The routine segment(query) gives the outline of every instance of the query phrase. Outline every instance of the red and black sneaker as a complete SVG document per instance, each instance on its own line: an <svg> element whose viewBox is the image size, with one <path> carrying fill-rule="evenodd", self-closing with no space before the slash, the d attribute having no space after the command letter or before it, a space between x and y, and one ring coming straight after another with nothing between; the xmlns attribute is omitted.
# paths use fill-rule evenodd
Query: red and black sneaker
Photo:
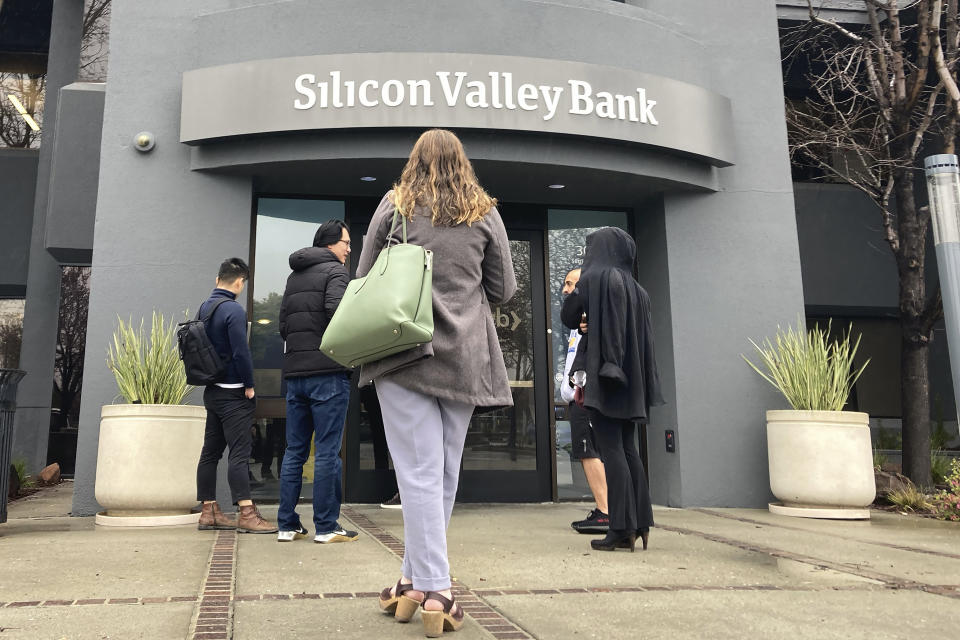
<svg viewBox="0 0 960 640"><path fill-rule="evenodd" d="M571 527L579 533L586 534L592 534L607 533L609 526L609 516L598 509L595 509L589 512L586 519L577 521L571 523Z"/></svg>

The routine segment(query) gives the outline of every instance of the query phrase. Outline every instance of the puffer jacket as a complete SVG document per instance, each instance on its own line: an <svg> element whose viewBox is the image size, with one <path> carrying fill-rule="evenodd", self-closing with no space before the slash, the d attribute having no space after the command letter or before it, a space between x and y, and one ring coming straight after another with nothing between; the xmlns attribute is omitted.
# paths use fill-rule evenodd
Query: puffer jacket
<svg viewBox="0 0 960 640"><path fill-rule="evenodd" d="M285 378L298 377L349 371L323 354L319 349L324 333L342 298L349 280L349 272L330 250L324 247L307 247L290 254L289 263L292 272L288 278L279 313L279 332L284 341L283 374Z"/></svg>

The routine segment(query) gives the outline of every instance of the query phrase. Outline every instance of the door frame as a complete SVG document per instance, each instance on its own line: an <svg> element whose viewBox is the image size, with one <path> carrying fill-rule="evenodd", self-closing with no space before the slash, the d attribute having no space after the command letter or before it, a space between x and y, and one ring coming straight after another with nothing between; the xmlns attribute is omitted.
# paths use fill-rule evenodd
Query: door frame
<svg viewBox="0 0 960 640"><path fill-rule="evenodd" d="M531 335L533 344L534 421L536 449L534 469L521 471L505 470L475 470L461 469L457 500L464 502L540 502L553 500L553 449L551 445L552 419L550 415L549 402L552 391L552 376L543 375L549 368L549 352L546 315L547 307L544 273L545 266L544 237L542 229L520 229L507 226L507 235L510 240L530 242L530 256Z"/></svg>

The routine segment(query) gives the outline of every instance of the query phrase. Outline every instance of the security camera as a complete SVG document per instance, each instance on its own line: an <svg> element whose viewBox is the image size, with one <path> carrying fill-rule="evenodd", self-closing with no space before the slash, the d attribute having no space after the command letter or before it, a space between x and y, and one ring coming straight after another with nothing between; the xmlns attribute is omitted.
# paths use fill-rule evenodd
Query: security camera
<svg viewBox="0 0 960 640"><path fill-rule="evenodd" d="M137 134L134 138L134 145L137 150L143 152L147 152L153 149L155 145L155 138L153 134L149 132L144 131Z"/></svg>

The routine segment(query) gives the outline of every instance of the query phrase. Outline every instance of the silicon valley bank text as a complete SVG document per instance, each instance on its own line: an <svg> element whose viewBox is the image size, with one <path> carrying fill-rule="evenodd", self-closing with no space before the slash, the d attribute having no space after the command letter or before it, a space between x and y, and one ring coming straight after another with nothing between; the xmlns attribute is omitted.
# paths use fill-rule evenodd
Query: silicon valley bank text
<svg viewBox="0 0 960 640"><path fill-rule="evenodd" d="M294 87L299 96L294 101L294 109L374 107L380 106L395 107L405 104L412 106L435 106L437 99L450 108L462 104L470 108L538 111L546 122L555 116L563 101L568 113L575 115L587 115L652 125L659 125L653 111L657 102L647 98L645 88L639 88L629 94L595 91L590 83L579 80L569 80L566 86L537 85L528 83L515 84L512 73L492 71L478 79L466 72L436 71L436 79L404 80L391 79L382 82L370 79L359 82L341 79L341 71L331 71L328 79L317 80L315 74L305 73L295 78Z"/></svg>

